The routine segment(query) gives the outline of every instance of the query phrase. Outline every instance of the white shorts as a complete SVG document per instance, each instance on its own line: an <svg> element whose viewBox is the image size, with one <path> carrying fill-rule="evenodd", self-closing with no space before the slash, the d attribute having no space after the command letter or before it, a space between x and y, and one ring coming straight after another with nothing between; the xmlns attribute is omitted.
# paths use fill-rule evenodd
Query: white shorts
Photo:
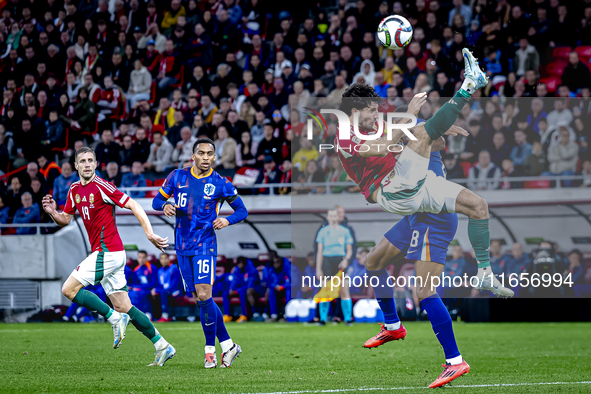
<svg viewBox="0 0 591 394"><path fill-rule="evenodd" d="M101 283L101 284L107 296L116 292L127 292L127 284L125 274L126 255L125 251L109 252L101 252L95 251L79 264L77 268L71 274L74 278L84 285L84 287Z"/></svg>
<svg viewBox="0 0 591 394"><path fill-rule="evenodd" d="M377 197L377 202L384 211L401 215L409 215L419 212L425 212L437 214L455 212L456 201L459 194L465 187L449 181L442 177L438 177L433 171L428 170L429 160L419 155L406 147L399 157L394 169L389 175L383 179Z"/></svg>

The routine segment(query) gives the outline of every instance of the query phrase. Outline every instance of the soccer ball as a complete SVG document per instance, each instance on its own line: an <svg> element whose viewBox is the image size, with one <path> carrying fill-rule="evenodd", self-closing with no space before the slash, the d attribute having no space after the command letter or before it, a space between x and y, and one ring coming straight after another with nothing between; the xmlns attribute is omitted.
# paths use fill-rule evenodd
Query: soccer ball
<svg viewBox="0 0 591 394"><path fill-rule="evenodd" d="M413 32L413 28L407 19L398 15L393 15L385 18L379 24L377 32L378 38L382 45L393 50L402 48L409 44L412 38Z"/></svg>

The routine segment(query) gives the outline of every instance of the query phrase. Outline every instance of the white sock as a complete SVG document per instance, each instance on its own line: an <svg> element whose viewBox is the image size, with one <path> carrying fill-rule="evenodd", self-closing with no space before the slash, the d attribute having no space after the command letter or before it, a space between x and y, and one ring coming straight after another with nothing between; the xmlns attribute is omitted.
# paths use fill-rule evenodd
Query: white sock
<svg viewBox="0 0 591 394"><path fill-rule="evenodd" d="M216 354L215 353L215 346L205 346L205 354L212 353Z"/></svg>
<svg viewBox="0 0 591 394"><path fill-rule="evenodd" d="M168 319L169 317L168 313L162 313L161 317L165 319Z"/></svg>
<svg viewBox="0 0 591 394"><path fill-rule="evenodd" d="M278 315L276 314L272 314L271 317L273 319L277 319Z"/></svg>
<svg viewBox="0 0 591 394"><path fill-rule="evenodd" d="M169 344L162 336L154 345L156 349L157 350L161 350L166 348Z"/></svg>
<svg viewBox="0 0 591 394"><path fill-rule="evenodd" d="M109 323L113 324L117 322L122 318L121 313L117 312L118 311L113 310L113 312L109 318L107 319Z"/></svg>
<svg viewBox="0 0 591 394"><path fill-rule="evenodd" d="M386 329L390 331L392 330L396 330L400 328L401 324L400 320L399 322L394 323L390 324L385 324Z"/></svg>
<svg viewBox="0 0 591 394"><path fill-rule="evenodd" d="M476 82L471 79L466 77L463 82L461 86L461 89L465 90L467 92L471 95L475 93L476 92L475 85L476 87Z"/></svg>
<svg viewBox="0 0 591 394"><path fill-rule="evenodd" d="M231 349L234 345L232 339L229 339L219 343L222 349L222 352L225 353Z"/></svg>
<svg viewBox="0 0 591 394"><path fill-rule="evenodd" d="M450 359L446 359L446 362L450 364L451 365L457 365L462 363L463 361L463 359L461 355L458 356Z"/></svg>
<svg viewBox="0 0 591 394"><path fill-rule="evenodd" d="M480 278L481 278L485 275L486 275L490 276L492 273L490 266L488 267L478 268L477 276Z"/></svg>

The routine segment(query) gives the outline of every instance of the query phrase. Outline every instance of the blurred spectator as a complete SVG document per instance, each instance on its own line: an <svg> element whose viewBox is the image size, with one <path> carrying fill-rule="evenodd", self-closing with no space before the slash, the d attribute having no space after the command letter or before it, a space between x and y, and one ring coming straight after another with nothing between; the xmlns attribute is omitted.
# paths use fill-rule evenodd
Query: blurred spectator
<svg viewBox="0 0 591 394"><path fill-rule="evenodd" d="M467 160L473 162L476 160L478 153L484 149L486 145L485 138L481 131L481 126L479 121L474 119L469 121L468 126L469 136L465 140L465 147L463 150L459 150L461 160Z"/></svg>
<svg viewBox="0 0 591 394"><path fill-rule="evenodd" d="M493 145L490 150L491 156L491 161L496 165L500 167L503 159L509 157L511 153L511 149L505 142L505 138L503 132L495 132L493 136L492 141Z"/></svg>
<svg viewBox="0 0 591 394"><path fill-rule="evenodd" d="M328 171L329 171L326 175L326 181L331 183L336 182L345 182L347 178L347 174L344 170L337 155L332 155L329 160L329 166ZM331 193L341 193L345 188L345 186L335 186L331 188Z"/></svg>
<svg viewBox="0 0 591 394"><path fill-rule="evenodd" d="M146 180L142 173L143 170L142 163L135 161L132 166L131 171L124 174L121 181L120 187L124 188L127 187L146 187ZM145 195L145 191L131 191L127 193L131 198L143 198Z"/></svg>
<svg viewBox="0 0 591 394"><path fill-rule="evenodd" d="M256 164L257 160L255 156L258 146L258 144L252 140L251 136L251 132L247 131L243 131L241 135L241 139L240 143L236 146L236 164L238 167L253 166Z"/></svg>
<svg viewBox="0 0 591 394"><path fill-rule="evenodd" d="M515 56L513 60L513 67L512 72L514 72L519 78L525 75L527 70L533 70L538 72L540 64L539 54L535 47L529 44L528 38L522 36L519 40L519 49L515 52Z"/></svg>
<svg viewBox="0 0 591 394"><path fill-rule="evenodd" d="M304 276L311 279L309 283L313 286L308 288L307 286L302 288L305 297L309 297L307 296L314 295L319 289L319 287L313 285L318 282L313 279L317 277L316 270L316 264L314 252L309 252L306 258L307 264L304 270ZM308 283L307 280L306 278L306 283Z"/></svg>
<svg viewBox="0 0 591 394"><path fill-rule="evenodd" d="M122 137L122 145L119 151L119 162L121 165L121 170L124 172L129 172L131 168L133 161L133 154L134 154L132 138L129 134Z"/></svg>
<svg viewBox="0 0 591 394"><path fill-rule="evenodd" d="M497 239L492 239L490 245L490 252L491 256L490 261L492 271L494 275L500 275L504 272L507 261L507 256L502 253L502 242Z"/></svg>
<svg viewBox="0 0 591 394"><path fill-rule="evenodd" d="M179 164L185 161L190 161L193 153L193 146L196 141L196 137L192 136L190 128L187 126L182 128L181 133L181 140L177 142L175 149L172 155L172 161Z"/></svg>
<svg viewBox="0 0 591 394"><path fill-rule="evenodd" d="M273 125L269 122L264 124L264 137L259 143L256 156L257 160L257 166L262 166L265 155L271 155L275 161L279 161L280 157L281 149L281 143L278 138L273 137L274 129Z"/></svg>
<svg viewBox="0 0 591 394"><path fill-rule="evenodd" d="M549 113L546 119L548 124L548 131L551 132L557 129L561 126L569 126L574 118L571 111L565 107L565 99L555 99L554 102L554 110Z"/></svg>
<svg viewBox="0 0 591 394"><path fill-rule="evenodd" d="M160 132L158 131L153 133L153 142L150 147L150 154L147 160L143 165L145 169L154 171L158 173L161 173L173 166L172 155L174 148L165 136Z"/></svg>
<svg viewBox="0 0 591 394"><path fill-rule="evenodd" d="M142 65L141 59L136 59L134 62L134 69L130 75L130 84L126 95L129 103L129 107L133 108L138 101L145 100L150 100L150 94L152 81L152 77L146 67Z"/></svg>
<svg viewBox="0 0 591 394"><path fill-rule="evenodd" d="M579 285L584 283L584 273L585 269L581 264L582 257L582 253L577 249L576 249L569 253L568 258L568 266L562 275L566 278L570 273L573 285Z"/></svg>
<svg viewBox="0 0 591 394"><path fill-rule="evenodd" d="M40 179L36 177L31 179L31 184L30 188L33 201L33 203L40 207L42 206L42 200L45 195L47 195L47 191L43 184L42 184ZM44 214L45 212L40 210L41 216L45 216ZM39 220L42 221L44 220Z"/></svg>
<svg viewBox="0 0 591 394"><path fill-rule="evenodd" d="M168 129L166 133L166 137L172 145L176 147L178 142L181 140L181 131L184 127L189 128L189 124L185 123L183 113L179 110L175 110L173 117L174 122Z"/></svg>
<svg viewBox="0 0 591 394"><path fill-rule="evenodd" d="M151 291L152 296L160 295L162 314L158 322L166 322L172 320L169 313L169 306L172 305L178 304L184 295L184 291L182 279L179 268L176 264L171 264L169 255L165 253L161 253L159 257L159 262L161 267L158 271L158 283Z"/></svg>
<svg viewBox="0 0 591 394"><path fill-rule="evenodd" d="M455 154L451 154L443 153L443 159L446 171L446 177L449 179L464 179L465 177L464 171L462 167L457 160Z"/></svg>
<svg viewBox="0 0 591 394"><path fill-rule="evenodd" d="M210 94L203 94L201 97L201 108L198 113L203 117L206 123L211 123L213 119L213 115L219 110L218 108L212 100Z"/></svg>
<svg viewBox="0 0 591 394"><path fill-rule="evenodd" d="M307 162L311 160L315 160L319 157L319 153L317 149L312 145L312 141L308 139L306 134L303 134L300 138L300 148L293 156L292 162L294 167L299 171L303 171L307 166Z"/></svg>
<svg viewBox="0 0 591 394"><path fill-rule="evenodd" d="M116 162L109 162L106 167L106 173L104 177L105 180L112 183L117 187L121 186L122 179L122 175Z"/></svg>
<svg viewBox="0 0 591 394"><path fill-rule="evenodd" d="M528 255L523 253L523 249L521 245L517 242L513 244L511 254L507 255L507 260L505 266L505 280L510 279L510 275L515 274L519 275L522 272L527 272L527 271L532 263L531 259Z"/></svg>
<svg viewBox="0 0 591 394"><path fill-rule="evenodd" d="M356 257L347 268L346 273L351 279L351 284L349 290L351 294L361 294L364 290L363 285L359 286L354 286L354 284L359 283L363 283L363 279L355 281L355 277L363 278L367 274L367 270L364 265L364 261L369 251L365 249L361 249L356 255Z"/></svg>
<svg viewBox="0 0 591 394"><path fill-rule="evenodd" d="M241 315L236 322L243 322L247 321L249 316L248 307L249 306L253 314L256 313L256 305L259 297L265 295L265 290L261 285L259 273L252 261L240 255L236 261L236 265L232 270L229 279L228 293L224 300L224 314L227 321L230 316L230 304L229 306L230 296L238 295L240 299Z"/></svg>
<svg viewBox="0 0 591 394"><path fill-rule="evenodd" d="M464 4L462 0L453 0L452 2L454 7L450 11L448 17L448 25L452 25L453 18L457 15L460 15L464 21L470 21L472 18L472 11L470 6Z"/></svg>
<svg viewBox="0 0 591 394"><path fill-rule="evenodd" d="M579 60L579 57L577 52L573 50L569 55L569 63L564 70L561 80L564 85L568 86L569 90L573 92L578 92L582 87L591 87L591 75L588 67Z"/></svg>
<svg viewBox="0 0 591 394"><path fill-rule="evenodd" d="M285 259L277 255L276 252L270 252L271 257L270 261L265 268L263 272L263 286L266 287L266 296L270 312L270 317L269 321L276 321L278 318L278 312L281 307L278 302L284 295L286 304L291 300L291 264Z"/></svg>
<svg viewBox="0 0 591 394"><path fill-rule="evenodd" d="M502 162L502 175L503 179L501 183L501 189L508 189L523 188L523 182L510 182L504 178L519 177L525 176L524 175L522 167L523 166L515 167L513 160L510 158L505 158Z"/></svg>
<svg viewBox="0 0 591 394"><path fill-rule="evenodd" d="M10 217L10 207L6 205L4 201L5 201L6 197L1 194L0 195L0 224L8 224Z"/></svg>
<svg viewBox="0 0 591 394"><path fill-rule="evenodd" d="M216 155L213 167L218 173L221 168L225 170L233 170L236 166L236 149L237 143L233 138L229 136L227 129L223 126L218 128L216 134L217 138L215 140L215 153Z"/></svg>
<svg viewBox="0 0 591 394"><path fill-rule="evenodd" d="M79 180L78 174L73 172L70 162L64 162L61 167L62 173L55 180L53 190L53 196L60 207L65 204L68 192L71 184Z"/></svg>
<svg viewBox="0 0 591 394"><path fill-rule="evenodd" d="M283 175L281 171L278 167L274 159L271 155L265 155L263 162L263 168L260 172L255 184L269 184L280 183L281 179ZM270 194L270 188L260 188L257 194ZM279 194L279 189L275 188L274 194Z"/></svg>
<svg viewBox="0 0 591 394"><path fill-rule="evenodd" d="M30 192L26 192L22 194L21 199L22 206L16 212L14 216L13 223L15 224L38 223L40 222L40 209L38 205L33 202L33 198ZM20 227L16 230L17 235L32 234L36 234L36 228L32 227Z"/></svg>
<svg viewBox="0 0 591 394"><path fill-rule="evenodd" d="M478 161L475 166L471 167L468 174L468 187L473 190L491 190L498 189L500 185L501 171L490 159L490 153L483 149L478 156Z"/></svg>
<svg viewBox="0 0 591 394"><path fill-rule="evenodd" d="M88 90L85 88L81 88L78 92L77 96L78 100L74 107L74 112L71 117L71 120L62 116L61 119L70 126L75 133L77 135L83 132L92 132L96 129L97 112L95 108L95 104L88 98Z"/></svg>
<svg viewBox="0 0 591 394"><path fill-rule="evenodd" d="M525 175L530 176L537 176L544 172L548 170L548 161L544 152L543 151L541 142L535 141L532 146L532 152L526 159L524 166L524 171Z"/></svg>
<svg viewBox="0 0 591 394"><path fill-rule="evenodd" d="M297 182L304 183L318 183L325 182L325 175L318 165L315 160L308 160L305 167L304 171L300 172L298 170ZM298 194L308 194L310 193L315 194L317 189L308 186L300 186L296 187Z"/></svg>
<svg viewBox="0 0 591 394"><path fill-rule="evenodd" d="M531 154L532 150L532 145L527 142L527 135L522 131L519 130L514 132L515 145L511 151L510 157L512 160L514 165L519 166L523 166L527 157Z"/></svg>
<svg viewBox="0 0 591 394"><path fill-rule="evenodd" d="M132 161L139 161L145 164L150 154L150 143L146 136L146 131L142 128L137 128L135 136L136 139L132 147Z"/></svg>
<svg viewBox="0 0 591 394"><path fill-rule="evenodd" d="M59 120L57 110L53 109L49 113L49 119L45 123L45 129L41 138L41 144L44 146L46 154L51 154L53 148L59 148L63 146L62 139L63 128L61 120Z"/></svg>
<svg viewBox="0 0 591 394"><path fill-rule="evenodd" d="M111 130L105 128L101 135L101 142L97 145L95 149L96 159L101 170L103 170L106 168L106 164L113 161L116 162L119 160L119 154L120 146L113 141L113 134Z"/></svg>
<svg viewBox="0 0 591 394"><path fill-rule="evenodd" d="M576 167L578 160L578 152L579 148L576 143L575 143L570 140L570 133L566 127L562 126L559 130L560 132L560 143L550 147L548 154L549 167L549 171L541 173L544 175L575 175ZM564 186L569 187L573 180L563 181Z"/></svg>

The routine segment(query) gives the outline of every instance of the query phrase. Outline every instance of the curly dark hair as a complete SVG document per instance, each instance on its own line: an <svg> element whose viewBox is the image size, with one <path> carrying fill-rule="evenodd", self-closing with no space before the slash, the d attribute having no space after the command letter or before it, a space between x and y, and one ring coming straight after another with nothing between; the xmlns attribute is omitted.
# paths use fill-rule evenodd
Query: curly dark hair
<svg viewBox="0 0 591 394"><path fill-rule="evenodd" d="M214 141L213 141L209 138L202 137L197 139L193 146L193 153L195 153L197 147L202 143L210 144L213 148L213 149L215 153L215 146Z"/></svg>
<svg viewBox="0 0 591 394"><path fill-rule="evenodd" d="M343 98L340 109L348 115L350 116L352 112L352 109L356 109L361 110L375 103L379 105L383 104L383 98L377 93L373 87L365 84L355 83L348 87L342 96Z"/></svg>

